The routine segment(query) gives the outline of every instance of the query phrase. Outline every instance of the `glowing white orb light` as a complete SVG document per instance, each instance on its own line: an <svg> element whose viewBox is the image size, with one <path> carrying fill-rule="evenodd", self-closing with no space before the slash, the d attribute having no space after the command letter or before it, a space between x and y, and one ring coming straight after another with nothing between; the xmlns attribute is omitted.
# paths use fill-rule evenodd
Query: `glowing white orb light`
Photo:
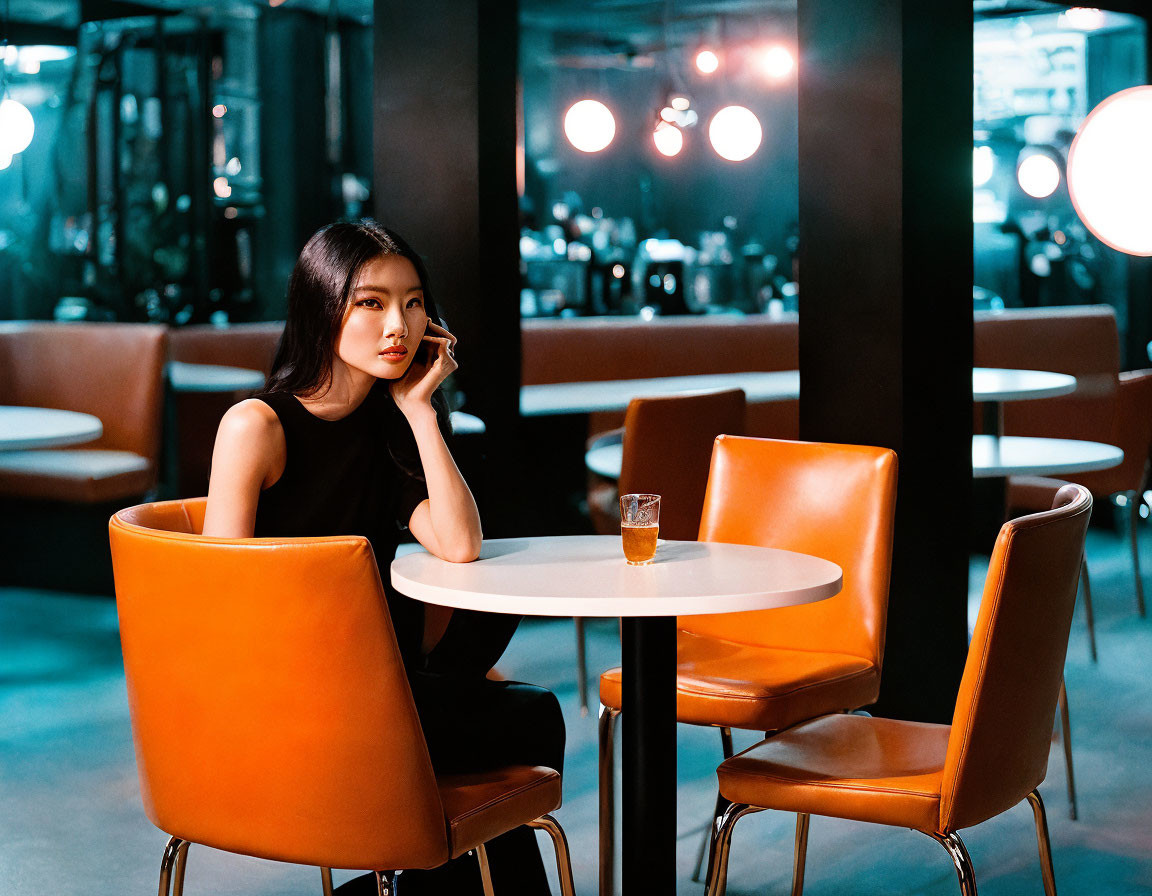
<svg viewBox="0 0 1152 896"><path fill-rule="evenodd" d="M795 63L792 53L785 47L777 45L769 48L760 55L760 65L765 74L772 79L780 80L789 76L795 67Z"/></svg>
<svg viewBox="0 0 1152 896"><path fill-rule="evenodd" d="M5 153L15 155L28 147L34 135L34 123L32 115L22 103L11 99L4 99L0 104L0 154Z"/></svg>
<svg viewBox="0 0 1152 896"><path fill-rule="evenodd" d="M660 121L653 131L653 141L658 151L666 157L673 157L679 154L683 147L684 140L683 135L679 128L665 121Z"/></svg>
<svg viewBox="0 0 1152 896"><path fill-rule="evenodd" d="M722 108L709 122L709 139L717 154L727 160L737 162L746 160L754 154L760 145L762 137L762 128L755 114L745 107L735 105Z"/></svg>
<svg viewBox="0 0 1152 896"><path fill-rule="evenodd" d="M991 147L986 145L973 147L973 183L975 187L983 186L991 180L995 167L995 156Z"/></svg>
<svg viewBox="0 0 1152 896"><path fill-rule="evenodd" d="M1017 179L1024 192L1037 199L1047 198L1053 194L1059 185L1061 176L1057 163L1048 155L1041 153L1034 153L1024 157L1019 164L1017 170Z"/></svg>
<svg viewBox="0 0 1152 896"><path fill-rule="evenodd" d="M568 110L564 119L564 131L571 144L580 151L590 153L601 151L610 144L615 134L615 120L610 110L602 102L586 99L574 103Z"/></svg>
<svg viewBox="0 0 1152 896"><path fill-rule="evenodd" d="M13 157L11 154L0 148L0 171L7 169L11 164Z"/></svg>
<svg viewBox="0 0 1152 896"><path fill-rule="evenodd" d="M703 49L695 56L695 64L698 70L704 74L712 74L719 68L720 60L716 53L709 49Z"/></svg>
<svg viewBox="0 0 1152 896"><path fill-rule="evenodd" d="M1068 183L1073 204L1082 221L1102 242L1122 252L1140 256L1152 256L1152 86L1140 86L1121 91L1104 100L1087 116L1071 146L1068 161Z"/></svg>

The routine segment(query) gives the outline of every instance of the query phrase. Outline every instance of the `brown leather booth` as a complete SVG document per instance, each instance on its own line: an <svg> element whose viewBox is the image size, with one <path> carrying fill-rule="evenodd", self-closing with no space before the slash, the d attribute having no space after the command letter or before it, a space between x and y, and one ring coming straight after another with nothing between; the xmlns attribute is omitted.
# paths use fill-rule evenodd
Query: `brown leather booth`
<svg viewBox="0 0 1152 896"><path fill-rule="evenodd" d="M267 378L284 326L282 321L223 325L195 325L172 329L169 338L170 360L188 363L231 366L261 371ZM180 496L192 497L206 494L216 431L223 415L233 404L247 396L246 392L221 393L181 393L173 396L179 471L176 491Z"/></svg>
<svg viewBox="0 0 1152 896"><path fill-rule="evenodd" d="M524 320L521 324L522 352L521 373L523 385L755 371L798 369L798 314L790 313L779 316L757 315L738 316L720 315L656 318L650 321L615 317ZM798 401L748 403L746 424L748 435L792 439L799 437ZM590 415L589 432L601 432L623 425L623 411Z"/></svg>

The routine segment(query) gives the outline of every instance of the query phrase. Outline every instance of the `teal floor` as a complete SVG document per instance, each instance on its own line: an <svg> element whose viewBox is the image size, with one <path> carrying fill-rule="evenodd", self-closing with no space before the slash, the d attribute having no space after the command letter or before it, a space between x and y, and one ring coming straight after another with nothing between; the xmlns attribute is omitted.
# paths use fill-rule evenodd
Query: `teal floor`
<svg viewBox="0 0 1152 896"><path fill-rule="evenodd" d="M0 590L0 895L5 896L122 896L154 893L164 836L150 825L140 807L114 606L110 599L27 590ZM1062 894L1146 894L1152 892L1152 621L1137 618L1126 541L1113 532L1092 530L1089 545L1100 660L1090 664L1082 613L1074 624L1067 666L1081 820L1068 820L1063 759L1055 739L1048 781L1042 789L1048 804L1058 886ZM596 893L596 724L594 714L582 718L576 700L573 626L571 621L526 621L499 667L506 676L546 685L559 695L568 719L568 748L564 806L557 814L570 838L579 895ZM814 818L810 833L807 894L956 894L952 864L939 845L913 832ZM983 895L1042 893L1030 812L1026 804L964 834ZM710 816L720 742L714 730L679 727L679 894L704 892L689 879L701 833ZM194 848L190 856L186 893L197 894L320 894L318 871ZM733 842L729 894L788 893L793 817L763 812L740 822ZM618 662L619 650L615 621L597 620L588 624L589 669L594 673ZM972 560L975 607L986 557ZM1152 534L1145 525L1140 537L1147 564L1152 568ZM736 732L737 749L754 742L753 734Z"/></svg>

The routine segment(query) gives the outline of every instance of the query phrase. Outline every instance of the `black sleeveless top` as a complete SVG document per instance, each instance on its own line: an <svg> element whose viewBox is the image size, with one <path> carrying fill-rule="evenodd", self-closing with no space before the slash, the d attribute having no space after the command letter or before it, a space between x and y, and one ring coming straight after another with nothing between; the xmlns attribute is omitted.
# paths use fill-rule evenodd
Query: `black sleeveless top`
<svg viewBox="0 0 1152 896"><path fill-rule="evenodd" d="M388 565L416 506L427 497L426 483L404 471L394 460L388 448L389 433L409 425L390 396L387 384L376 383L362 403L348 416L330 422L314 415L291 393L270 393L259 397L276 412L286 439L286 464L282 476L271 486L260 493L254 531L256 537L363 535L371 542L381 573L400 650L407 666L417 656L423 632L423 605L394 591L389 582Z"/></svg>

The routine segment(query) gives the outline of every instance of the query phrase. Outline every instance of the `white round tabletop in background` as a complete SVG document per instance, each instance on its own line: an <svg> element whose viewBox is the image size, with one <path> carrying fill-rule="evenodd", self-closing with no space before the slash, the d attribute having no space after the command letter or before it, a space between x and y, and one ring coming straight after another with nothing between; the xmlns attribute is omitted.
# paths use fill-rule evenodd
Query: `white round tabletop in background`
<svg viewBox="0 0 1152 896"><path fill-rule="evenodd" d="M395 559L391 565L391 583L398 591L420 601L450 607L539 616L674 616L766 609L815 602L835 595L842 586L842 572L836 564L822 558L770 548L707 542L660 542L652 565L630 567L624 560L620 537L588 535L485 540L479 560L464 564L446 562L420 550Z"/></svg>
<svg viewBox="0 0 1152 896"><path fill-rule="evenodd" d="M450 418L453 433L461 435L484 434L486 430L486 425L482 419L473 415L460 411L451 411Z"/></svg>
<svg viewBox="0 0 1152 896"><path fill-rule="evenodd" d="M173 391L181 393L219 393L255 390L263 386L265 378L262 372L245 368L211 364L201 364L173 361L168 363L168 377Z"/></svg>
<svg viewBox="0 0 1152 896"><path fill-rule="evenodd" d="M972 442L973 477L978 478L991 478L1015 475L1032 475L1055 476L1108 469L1122 463L1124 455L1120 448L1106 444L1087 441L1030 437L975 435Z"/></svg>
<svg viewBox="0 0 1152 896"><path fill-rule="evenodd" d="M744 390L747 402L773 402L799 398L799 370L765 372L747 372L618 380L592 381L530 385L522 387L520 397L520 411L523 416L538 416L554 414L574 414L625 410L632 399L638 397L657 397L740 388Z"/></svg>
<svg viewBox="0 0 1152 896"><path fill-rule="evenodd" d="M1015 369L987 368L973 368L973 399L979 401L1010 401L1053 397L1072 393L1076 387L1076 378L1070 375L1046 371Z"/></svg>
<svg viewBox="0 0 1152 896"><path fill-rule="evenodd" d="M1 406L0 411L0 450L18 450L67 446L86 443L101 437L103 430L102 423L97 417L83 413L56 409L16 406Z"/></svg>

